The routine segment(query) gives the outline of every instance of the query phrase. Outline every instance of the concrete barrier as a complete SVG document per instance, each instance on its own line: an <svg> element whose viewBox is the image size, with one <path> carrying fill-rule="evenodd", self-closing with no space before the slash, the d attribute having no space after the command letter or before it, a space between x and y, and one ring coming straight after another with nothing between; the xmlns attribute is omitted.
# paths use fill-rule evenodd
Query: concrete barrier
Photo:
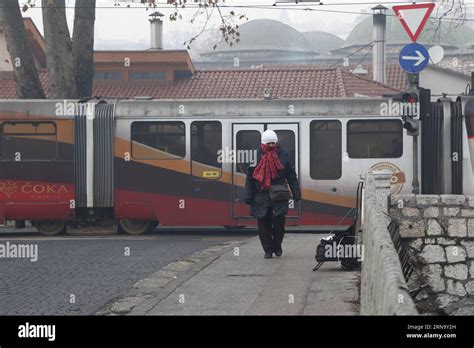
<svg viewBox="0 0 474 348"><path fill-rule="evenodd" d="M418 315L417 310L409 293L407 285L401 269L400 261L388 230L390 219L386 214L388 206L388 196L390 192L390 180L391 174L376 172L368 172L365 176L363 199L363 229L362 240L364 247L364 259L362 263L361 278L361 292L360 315Z"/></svg>

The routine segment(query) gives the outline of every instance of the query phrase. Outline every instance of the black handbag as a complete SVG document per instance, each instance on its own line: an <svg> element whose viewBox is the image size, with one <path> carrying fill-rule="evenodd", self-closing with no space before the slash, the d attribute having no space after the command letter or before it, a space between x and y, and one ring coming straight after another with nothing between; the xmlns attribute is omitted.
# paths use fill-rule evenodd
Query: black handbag
<svg viewBox="0 0 474 348"><path fill-rule="evenodd" d="M291 196L287 185L271 185L269 190L270 196L270 200L273 202L280 202L287 201L291 199Z"/></svg>

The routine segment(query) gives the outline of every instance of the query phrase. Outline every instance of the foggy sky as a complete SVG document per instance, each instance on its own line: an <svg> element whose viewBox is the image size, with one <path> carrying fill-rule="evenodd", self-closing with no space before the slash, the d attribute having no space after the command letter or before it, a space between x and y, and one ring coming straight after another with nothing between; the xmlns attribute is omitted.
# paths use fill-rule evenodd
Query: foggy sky
<svg viewBox="0 0 474 348"><path fill-rule="evenodd" d="M281 7L326 9L332 10L358 12L354 14L332 13L323 12L292 10L280 10L273 7L267 10L259 9L234 9L237 14L242 13L246 15L249 20L264 18L279 20L302 32L316 30L329 32L345 39L355 25L366 17L363 13L371 13L370 9L375 6L376 2L372 5L360 5L358 0L328 0L323 2L328 5L332 3L352 3L356 6L318 6L314 4L300 4L296 7L294 3L277 5ZM95 36L95 49L149 49L149 27L148 16L152 11L140 4L131 4L131 8L126 8L126 2L119 2L121 6L113 6L118 2L111 0L97 0L97 6ZM188 40L201 31L204 24L205 16L199 16L192 25L190 21L196 11L195 7L179 11L184 19L173 22L168 19L173 9L161 7L157 10L164 14L164 49L185 49L183 42ZM220 19L216 11L208 24L208 29L192 48L199 49L219 24ZM226 0L225 5L272 5L274 0ZM27 11L24 15L32 18L42 33L43 30L41 9L34 8ZM72 27L74 0L66 0L66 4L71 7L67 11L70 28ZM467 0L470 19L474 17L474 0ZM233 9L222 8L222 12L226 14ZM468 22L467 24L474 29L474 22ZM237 20L236 24L242 24L246 22ZM406 3L406 1L397 1L401 3ZM38 5L42 2L37 0Z"/></svg>

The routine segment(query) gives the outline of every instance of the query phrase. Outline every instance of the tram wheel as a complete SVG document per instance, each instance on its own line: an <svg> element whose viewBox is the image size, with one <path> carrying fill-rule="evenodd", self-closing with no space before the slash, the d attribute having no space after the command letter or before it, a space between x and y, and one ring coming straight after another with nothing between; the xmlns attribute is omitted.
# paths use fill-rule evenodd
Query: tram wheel
<svg viewBox="0 0 474 348"><path fill-rule="evenodd" d="M53 236L63 234L66 232L66 222L60 221L37 221L33 223L33 224L41 234L48 236Z"/></svg>
<svg viewBox="0 0 474 348"><path fill-rule="evenodd" d="M119 231L123 233L124 232L131 235L139 235L144 234L151 231L157 224L156 222L139 220L131 220L125 219L119 221Z"/></svg>

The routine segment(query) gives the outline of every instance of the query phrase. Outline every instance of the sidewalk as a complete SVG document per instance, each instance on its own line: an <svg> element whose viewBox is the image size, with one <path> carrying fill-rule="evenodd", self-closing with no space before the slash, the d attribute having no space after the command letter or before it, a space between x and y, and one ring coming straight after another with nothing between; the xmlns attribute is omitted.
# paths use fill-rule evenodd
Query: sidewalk
<svg viewBox="0 0 474 348"><path fill-rule="evenodd" d="M358 315L358 284L359 272L345 272L341 270L340 263L329 262L316 272L312 272L315 262L314 256L316 244L323 235L297 234L286 234L283 246L284 254L281 258L264 259L260 243L258 237L253 237L243 243L230 248L204 267L180 282L173 289L167 291L163 290L159 296L150 296L132 309L128 315ZM234 255L237 246L239 255Z"/></svg>

